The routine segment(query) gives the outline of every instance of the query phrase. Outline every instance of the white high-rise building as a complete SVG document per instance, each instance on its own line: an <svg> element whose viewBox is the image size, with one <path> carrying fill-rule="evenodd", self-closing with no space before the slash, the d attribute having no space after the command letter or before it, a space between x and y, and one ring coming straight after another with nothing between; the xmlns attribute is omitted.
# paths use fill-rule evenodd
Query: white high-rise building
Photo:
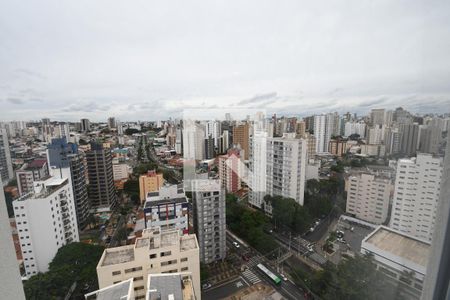
<svg viewBox="0 0 450 300"><path fill-rule="evenodd" d="M318 115L314 117L314 134L316 141L316 153L322 153L327 152L330 136L327 137L327 133L326 128L327 120L326 115Z"/></svg>
<svg viewBox="0 0 450 300"><path fill-rule="evenodd" d="M18 233L25 266L26 276L30 276L35 275L40 272L44 272L48 271L48 265L52 260L59 248L69 243L79 241L77 225L77 220L74 201L73 192L70 180L66 177L60 177L54 176L42 181L36 181L34 184L34 191L24 195L13 202L13 206ZM67 167L62 174L71 174Z"/></svg>
<svg viewBox="0 0 450 300"><path fill-rule="evenodd" d="M250 173L249 184L251 191L249 194L249 203L254 206L259 208L263 208L264 198L266 194L266 183L267 177L265 176L267 168L267 144L268 134L262 130L256 130L254 127L255 131L250 139L249 144L250 152L249 159L249 169Z"/></svg>
<svg viewBox="0 0 450 300"><path fill-rule="evenodd" d="M183 135L183 155L185 159L196 160L203 160L205 156L204 145L204 141L205 131L203 126L194 122L195 121L186 120L184 124Z"/></svg>
<svg viewBox="0 0 450 300"><path fill-rule="evenodd" d="M362 138L366 137L365 136L366 124L363 122L346 122L345 125L344 135L348 137L349 136L353 134L357 134Z"/></svg>
<svg viewBox="0 0 450 300"><path fill-rule="evenodd" d="M431 241L435 223L436 210L440 193L440 186L443 166L443 162L442 158L434 157L430 154L418 154L416 158L406 159L400 159L397 164L395 187L390 225L392 228L424 240Z"/></svg>
<svg viewBox="0 0 450 300"><path fill-rule="evenodd" d="M305 139L301 139L295 138L295 134L286 133L281 137L269 138L267 144L267 170L266 174L267 180L267 194L274 196L280 196L294 199L298 204L303 205L304 199L304 194L306 170L307 144ZM270 212L271 207L267 207L266 211Z"/></svg>
<svg viewBox="0 0 450 300"><path fill-rule="evenodd" d="M11 232L11 225L9 221L8 216L4 192L3 189L0 193L0 267L0 281L2 284L2 299L11 299L24 300L25 298L24 292L18 265Z"/></svg>
<svg viewBox="0 0 450 300"><path fill-rule="evenodd" d="M376 174L375 172L363 171L365 172L356 172L347 178L347 193L346 212L353 215L357 218L375 224L383 224L386 220L388 216L389 205L393 186L392 180L389 176Z"/></svg>
<svg viewBox="0 0 450 300"><path fill-rule="evenodd" d="M249 201L253 206L264 209L267 213L271 214L271 207L264 202L264 195L279 196L295 199L298 204L303 205L306 173L307 155L307 140L296 138L294 133L286 133L281 137L267 137L267 133L256 133L251 140L251 151L250 175L250 186L252 190L250 194Z"/></svg>
<svg viewBox="0 0 450 300"><path fill-rule="evenodd" d="M382 144L380 143L384 142L385 136L385 126L381 125L375 125L369 129L368 132L368 144L375 145Z"/></svg>
<svg viewBox="0 0 450 300"><path fill-rule="evenodd" d="M8 136L6 130L4 129L0 129L0 173L1 181L5 184L11 179L15 176L14 175L12 164L11 156L10 152Z"/></svg>

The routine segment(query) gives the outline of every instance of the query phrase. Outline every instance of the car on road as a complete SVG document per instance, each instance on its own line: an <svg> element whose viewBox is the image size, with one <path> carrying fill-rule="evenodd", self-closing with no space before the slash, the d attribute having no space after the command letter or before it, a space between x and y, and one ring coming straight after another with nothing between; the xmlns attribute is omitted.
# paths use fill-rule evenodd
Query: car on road
<svg viewBox="0 0 450 300"><path fill-rule="evenodd" d="M313 252L314 250L314 248L312 244L308 244L307 246L307 250L310 252Z"/></svg>
<svg viewBox="0 0 450 300"><path fill-rule="evenodd" d="M240 248L240 246L237 242L233 241L233 245L237 248Z"/></svg>
<svg viewBox="0 0 450 300"><path fill-rule="evenodd" d="M202 290L205 290L210 288L211 286L211 284L209 283L206 283L202 284Z"/></svg>
<svg viewBox="0 0 450 300"><path fill-rule="evenodd" d="M283 280L283 281L287 281L288 279L284 274L280 274L280 275Z"/></svg>

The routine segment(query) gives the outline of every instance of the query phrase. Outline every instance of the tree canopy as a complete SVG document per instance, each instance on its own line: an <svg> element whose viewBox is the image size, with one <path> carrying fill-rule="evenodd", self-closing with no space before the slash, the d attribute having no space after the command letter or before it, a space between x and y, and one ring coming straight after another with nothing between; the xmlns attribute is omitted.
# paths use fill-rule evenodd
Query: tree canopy
<svg viewBox="0 0 450 300"><path fill-rule="evenodd" d="M63 299L74 282L77 282L77 287L74 293L74 298L81 298L86 293L98 289L96 267L101 256L104 248L101 246L86 244L77 242L66 245L60 248L50 264L49 265L49 271L45 273L40 273L32 277L28 280L24 282L24 289L26 294L26 298L35 300L44 299Z"/></svg>

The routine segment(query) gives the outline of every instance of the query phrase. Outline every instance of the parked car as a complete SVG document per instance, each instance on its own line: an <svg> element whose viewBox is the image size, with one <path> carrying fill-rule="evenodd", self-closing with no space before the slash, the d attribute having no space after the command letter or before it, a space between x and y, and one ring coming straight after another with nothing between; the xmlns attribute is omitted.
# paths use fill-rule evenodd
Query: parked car
<svg viewBox="0 0 450 300"><path fill-rule="evenodd" d="M233 245L237 248L240 248L240 246L237 242L233 241Z"/></svg>
<svg viewBox="0 0 450 300"><path fill-rule="evenodd" d="M211 287L211 284L209 283L205 283L203 284L202 285L202 290L205 290Z"/></svg>
<svg viewBox="0 0 450 300"><path fill-rule="evenodd" d="M280 275L283 280L283 281L287 281L288 280L286 276L284 274L280 274Z"/></svg>

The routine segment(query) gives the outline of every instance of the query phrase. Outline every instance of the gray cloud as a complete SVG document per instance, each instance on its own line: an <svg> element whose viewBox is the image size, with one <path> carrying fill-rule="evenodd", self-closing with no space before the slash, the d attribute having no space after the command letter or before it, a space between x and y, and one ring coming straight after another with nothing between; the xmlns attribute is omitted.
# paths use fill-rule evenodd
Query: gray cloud
<svg viewBox="0 0 450 300"><path fill-rule="evenodd" d="M267 99L273 99L277 97L277 93L276 92L272 92L270 93L260 94L248 99L243 100L237 103L237 105L242 105L253 104L263 102L267 102Z"/></svg>
<svg viewBox="0 0 450 300"><path fill-rule="evenodd" d="M25 103L23 99L18 98L14 98L10 97L11 98L7 98L6 101L8 101L8 102L13 104L20 105Z"/></svg>
<svg viewBox="0 0 450 300"><path fill-rule="evenodd" d="M5 108L0 113L1 120L48 116L75 119L83 117L104 120L111 114L123 119L147 119L166 118L187 108L225 108L229 107L266 108L274 112L289 114L301 114L333 110L368 111L371 107L384 106L388 108L400 105L419 112L435 108L447 112L450 89L450 44L441 37L450 36L449 1L431 0L425 5L422 0L399 1L353 1L337 0L331 5L319 1L287 0L281 4L274 1L262 4L259 0L217 2L213 1L145 1L138 4L112 0L108 2L108 14L104 14L104 3L97 1L88 6L76 2L57 5L51 0L40 0L22 6L16 0L2 3L0 34L3 43L0 73L0 97Z"/></svg>

